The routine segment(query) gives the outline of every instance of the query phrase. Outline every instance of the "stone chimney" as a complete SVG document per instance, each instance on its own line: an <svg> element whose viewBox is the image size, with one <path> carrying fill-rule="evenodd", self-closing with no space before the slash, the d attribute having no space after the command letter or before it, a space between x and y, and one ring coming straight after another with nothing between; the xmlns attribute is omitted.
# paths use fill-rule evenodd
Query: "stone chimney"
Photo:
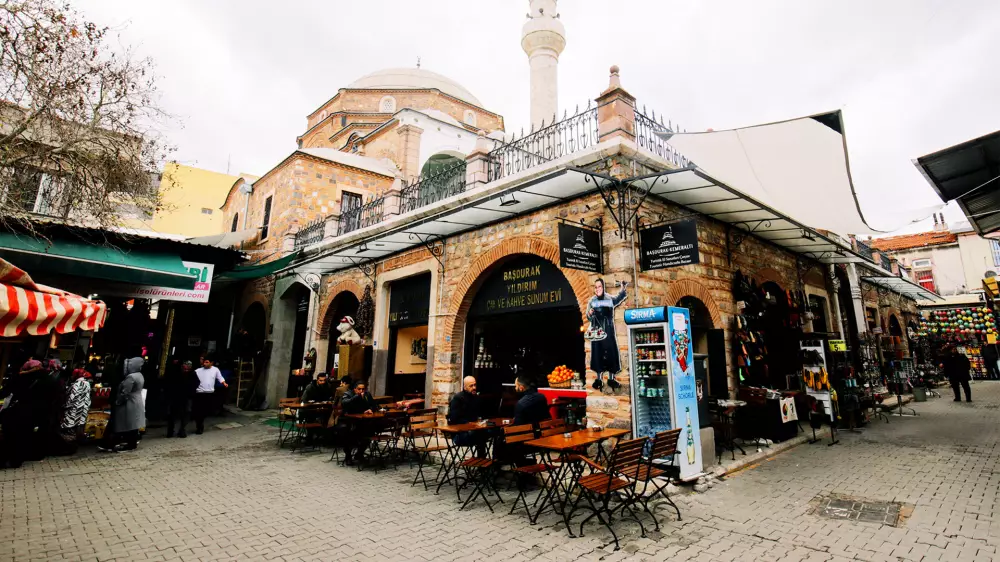
<svg viewBox="0 0 1000 562"><path fill-rule="evenodd" d="M631 141L635 141L635 98L622 88L620 78L618 66L611 66L610 71L609 86L596 100L598 107L598 141L602 142L614 137L621 137Z"/></svg>
<svg viewBox="0 0 1000 562"><path fill-rule="evenodd" d="M933 215L934 219L934 231L946 232L948 231L948 227L944 217L943 213L936 213Z"/></svg>
<svg viewBox="0 0 1000 562"><path fill-rule="evenodd" d="M523 25L521 45L529 59L530 69L530 94L531 122L534 127L540 127L543 122L550 123L554 120L557 110L558 82L558 59L566 44L565 29L559 18L557 7L557 0L529 0L529 8L528 21Z"/></svg>

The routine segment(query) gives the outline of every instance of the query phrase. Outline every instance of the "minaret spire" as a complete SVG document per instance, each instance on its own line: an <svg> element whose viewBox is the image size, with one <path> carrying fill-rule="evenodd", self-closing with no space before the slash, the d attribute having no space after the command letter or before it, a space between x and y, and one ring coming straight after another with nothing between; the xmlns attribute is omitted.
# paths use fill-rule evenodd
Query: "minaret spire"
<svg viewBox="0 0 1000 562"><path fill-rule="evenodd" d="M529 8L528 21L523 25L521 46L528 56L531 72L530 79L531 125L538 127L545 121L551 122L557 113L558 83L558 59L566 44L565 29L559 18L556 0L529 0Z"/></svg>

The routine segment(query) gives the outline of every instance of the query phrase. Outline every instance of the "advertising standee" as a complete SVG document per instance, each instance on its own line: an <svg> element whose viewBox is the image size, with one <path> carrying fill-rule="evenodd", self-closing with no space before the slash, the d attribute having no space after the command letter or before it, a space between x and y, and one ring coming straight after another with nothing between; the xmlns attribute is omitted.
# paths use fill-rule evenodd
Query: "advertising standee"
<svg viewBox="0 0 1000 562"><path fill-rule="evenodd" d="M694 355L691 345L690 314L687 308L668 307L670 366L673 388L673 411L677 413L675 427L682 427L678 443L679 454L680 476L682 480L692 479L703 472L698 411L696 378L694 374Z"/></svg>

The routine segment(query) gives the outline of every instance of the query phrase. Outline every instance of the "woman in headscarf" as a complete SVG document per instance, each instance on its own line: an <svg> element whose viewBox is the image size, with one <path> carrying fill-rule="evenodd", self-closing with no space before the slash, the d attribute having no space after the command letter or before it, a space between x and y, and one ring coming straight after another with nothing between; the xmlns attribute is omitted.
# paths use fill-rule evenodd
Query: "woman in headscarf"
<svg viewBox="0 0 1000 562"><path fill-rule="evenodd" d="M30 359L21 368L19 372L10 379L0 392L3 406L0 410L0 422L3 432L2 450L0 450L0 468L7 466L18 468L25 460L35 457L38 443L33 438L36 425L35 413L38 401L37 386L40 378L45 372L40 361Z"/></svg>
<svg viewBox="0 0 1000 562"><path fill-rule="evenodd" d="M91 402L91 386L89 380L92 375L82 368L73 370L67 391L67 395L61 427L61 435L65 446L63 453L70 455L75 454L81 440L82 440Z"/></svg>
<svg viewBox="0 0 1000 562"><path fill-rule="evenodd" d="M66 392L66 384L63 378L63 366L60 360L55 358L49 358L45 364L45 373L41 374L38 386L39 391L39 407L37 411L37 434L36 438L42 446L41 453L46 454L59 454L63 448L63 442L61 438L61 425L65 408Z"/></svg>
<svg viewBox="0 0 1000 562"><path fill-rule="evenodd" d="M139 430L145 425L145 409L142 394L144 380L141 369L145 361L142 357L134 357L126 361L124 369L125 377L119 385L115 400L112 427L114 434L113 446L109 447L102 446L97 449L103 452L115 452L136 449L138 444L139 436Z"/></svg>
<svg viewBox="0 0 1000 562"><path fill-rule="evenodd" d="M612 391L616 390L621 386L614 377L621 369L619 353L614 322L614 309L626 299L626 282L621 282L621 291L613 297L606 294L604 280L599 278L594 283L595 295L588 303L587 314L595 337L591 341L591 368L597 375L592 385L595 390L601 390L603 386L602 378L606 373L608 380L608 384Z"/></svg>

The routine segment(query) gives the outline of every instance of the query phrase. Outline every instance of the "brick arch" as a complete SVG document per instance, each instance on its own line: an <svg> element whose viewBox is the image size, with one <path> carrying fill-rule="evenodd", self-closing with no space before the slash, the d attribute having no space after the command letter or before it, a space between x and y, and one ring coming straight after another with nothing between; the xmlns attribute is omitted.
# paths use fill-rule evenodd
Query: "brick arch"
<svg viewBox="0 0 1000 562"><path fill-rule="evenodd" d="M360 303L363 296L363 290L359 284L352 280L345 280L334 285L326 292L327 296L324 300L319 311L319 317L321 321L318 334L319 339L328 339L334 318L330 317L334 300L341 294L345 292L353 294Z"/></svg>
<svg viewBox="0 0 1000 562"><path fill-rule="evenodd" d="M680 299L687 296L695 297L703 303L709 311L714 328L720 328L724 327L721 310L709 290L702 284L692 280L685 279L669 283L666 297L667 299L666 306L676 306Z"/></svg>
<svg viewBox="0 0 1000 562"><path fill-rule="evenodd" d="M787 290L791 288L785 286L786 284L784 279L778 271L769 267L763 267L754 272L754 278L757 282L759 286L769 281L778 284L783 289Z"/></svg>
<svg viewBox="0 0 1000 562"><path fill-rule="evenodd" d="M559 250L557 245L542 238L523 236L503 240L479 256L471 265L453 290L443 332L451 337L451 351L461 350L464 342L464 324L476 292L484 277L483 273L496 263L504 258L518 254L530 254L538 256L551 262L559 267ZM591 275L577 270L561 270L574 292L582 317L592 294Z"/></svg>

